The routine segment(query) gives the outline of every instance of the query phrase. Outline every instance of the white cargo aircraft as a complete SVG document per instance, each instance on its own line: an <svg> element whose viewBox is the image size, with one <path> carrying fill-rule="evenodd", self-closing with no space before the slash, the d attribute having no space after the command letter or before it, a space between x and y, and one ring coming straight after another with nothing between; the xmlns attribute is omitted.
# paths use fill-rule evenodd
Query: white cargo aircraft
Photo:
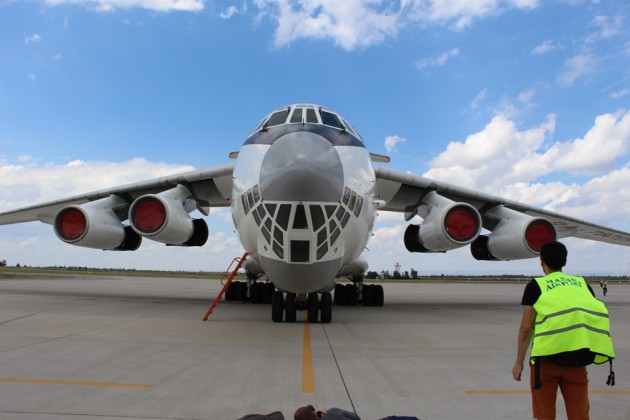
<svg viewBox="0 0 630 420"><path fill-rule="evenodd" d="M193 171L71 197L0 214L0 225L39 220L52 225L58 238L71 245L108 250L137 250L143 237L169 245L202 246L208 239L208 227L203 219L192 220L190 213L197 209L206 216L210 207L230 206L236 231L249 257L245 266L249 280L226 294L230 298L272 301L272 321L296 321L296 310L308 309L308 322L330 322L332 317L332 289L337 304L383 305L383 288L362 283L368 264L360 257L371 235L378 209L403 212L406 222L419 215L423 220L421 224L409 224L403 240L409 252L444 252L469 245L474 258L481 260L511 260L537 257L544 242L570 236L630 246L630 234L498 197L434 180L373 165L372 162L389 162L389 157L369 153L361 137L349 122L332 110L311 104L295 104L278 109L262 119L248 136L240 151L230 154L234 164ZM348 277L354 282L345 286L335 283L338 277ZM255 280L264 276L269 280L266 284ZM490 235L480 235L483 227Z"/></svg>

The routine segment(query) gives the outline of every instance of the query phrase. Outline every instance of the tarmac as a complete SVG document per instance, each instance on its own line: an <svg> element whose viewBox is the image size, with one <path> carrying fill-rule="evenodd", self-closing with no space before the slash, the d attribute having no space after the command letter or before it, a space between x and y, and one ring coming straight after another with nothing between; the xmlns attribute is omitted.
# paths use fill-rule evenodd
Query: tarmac
<svg viewBox="0 0 630 420"><path fill-rule="evenodd" d="M218 280L85 276L0 281L0 418L4 420L119 419L236 419L250 413L269 413L279 409L288 420L299 406L310 404L321 410L336 406L356 413L364 420L376 420L389 415L414 416L424 420L532 419L527 373L523 382L514 381L510 372L516 356L516 337L521 314L520 299L525 284L386 283L384 307L334 306L332 324L306 324L302 312L294 324L271 322L271 306L237 302L220 303L206 322L201 320L221 288ZM607 387L608 365L589 366L591 419L630 419L630 286L609 284L609 294L603 299L609 308L616 353L616 387ZM558 419L565 419L562 397L558 397Z"/></svg>

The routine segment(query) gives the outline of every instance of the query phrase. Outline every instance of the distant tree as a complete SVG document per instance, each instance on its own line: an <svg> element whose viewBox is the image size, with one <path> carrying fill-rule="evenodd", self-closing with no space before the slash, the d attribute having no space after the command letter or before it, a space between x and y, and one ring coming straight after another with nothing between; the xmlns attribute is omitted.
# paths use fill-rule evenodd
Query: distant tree
<svg viewBox="0 0 630 420"><path fill-rule="evenodd" d="M16 266L16 268L20 268L21 266L19 262Z"/></svg>
<svg viewBox="0 0 630 420"><path fill-rule="evenodd" d="M403 278L408 280L409 278L410 280L410 276L409 271L405 271L404 274Z"/></svg>
<svg viewBox="0 0 630 420"><path fill-rule="evenodd" d="M7 264L6 260L1 260L0 263L0 267L3 267L7 265Z"/></svg>
<svg viewBox="0 0 630 420"><path fill-rule="evenodd" d="M417 279L418 277L418 273L415 269L411 268L410 271L410 275L412 279Z"/></svg>
<svg viewBox="0 0 630 420"><path fill-rule="evenodd" d="M380 278L380 276L378 272L374 271L368 271L366 274L365 278L370 279L376 279Z"/></svg>
<svg viewBox="0 0 630 420"><path fill-rule="evenodd" d="M401 279L402 277L399 271L395 270L393 273L392 278L395 279Z"/></svg>

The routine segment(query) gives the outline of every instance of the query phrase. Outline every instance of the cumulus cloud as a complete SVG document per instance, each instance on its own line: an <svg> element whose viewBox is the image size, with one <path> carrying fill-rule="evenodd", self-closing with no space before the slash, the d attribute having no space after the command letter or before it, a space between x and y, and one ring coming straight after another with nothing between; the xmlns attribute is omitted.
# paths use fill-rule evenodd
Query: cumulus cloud
<svg viewBox="0 0 630 420"><path fill-rule="evenodd" d="M385 139L385 146L388 153L395 152L397 152L397 145L406 141L406 139L398 136L396 135L392 135L394 136L387 136Z"/></svg>
<svg viewBox="0 0 630 420"><path fill-rule="evenodd" d="M259 11L257 19L267 18L276 22L275 43L276 47L284 47L299 39L307 38L320 39L331 39L344 50L355 50L382 43L389 38L395 37L401 29L411 24L447 25L458 31L472 25L475 19L498 15L509 9L529 10L538 7L538 0L459 0L446 2L438 0L408 0L400 2L385 2L369 0L253 0Z"/></svg>
<svg viewBox="0 0 630 420"><path fill-rule="evenodd" d="M595 176L614 181L615 188L625 189L624 184L630 182L628 167L617 171L615 167L619 159L630 152L630 111L621 111L614 114L604 114L597 117L592 126L583 137L571 140L551 142L557 120L552 114L540 126L520 131L514 122L502 115L497 116L481 131L471 135L461 142L451 142L446 150L428 164L432 168L423 175L428 177L476 189L541 206L546 205L551 208L567 205L590 196L592 188L588 185L567 185L557 182L542 183L538 180L550 174L568 173L581 176Z"/></svg>
<svg viewBox="0 0 630 420"><path fill-rule="evenodd" d="M69 3L74 4L83 4L96 10L101 11L112 11L118 9L124 9L139 8L162 12L175 11L199 11L204 8L204 4L203 0L45 0L48 5L57 5Z"/></svg>
<svg viewBox="0 0 630 420"><path fill-rule="evenodd" d="M454 48L435 57L428 57L417 61L415 66L419 69L424 69L428 67L440 67L446 64L447 61L453 57L458 56L460 52L458 48Z"/></svg>

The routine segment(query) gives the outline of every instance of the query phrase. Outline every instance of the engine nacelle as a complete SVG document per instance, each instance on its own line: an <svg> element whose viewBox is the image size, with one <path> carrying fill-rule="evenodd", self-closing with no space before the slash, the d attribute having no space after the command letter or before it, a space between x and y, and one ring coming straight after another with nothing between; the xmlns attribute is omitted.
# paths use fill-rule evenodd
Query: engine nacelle
<svg viewBox="0 0 630 420"><path fill-rule="evenodd" d="M478 237L471 245L471 254L478 260L498 260L502 261L532 258L539 256L542 246L546 243L556 240L557 235L554 225L546 219L540 218L535 218L501 207L499 209L493 210L491 216L503 216L497 226L489 236L483 235Z"/></svg>
<svg viewBox="0 0 630 420"><path fill-rule="evenodd" d="M411 252L444 252L464 246L471 243L478 237L481 230L481 217L478 211L473 206L466 203L457 203L439 195L435 192L430 192L423 200L423 205L416 210L424 219L420 225L409 225L405 231L404 240L406 248Z"/></svg>
<svg viewBox="0 0 630 420"><path fill-rule="evenodd" d="M181 184L174 188L158 194L147 194L136 199L132 204L129 211L130 226L140 235L149 239L169 245L188 246L201 246L205 244L208 238L208 226L203 219L192 219L188 213L196 207L189 204L194 203L191 199L192 193Z"/></svg>
<svg viewBox="0 0 630 420"><path fill-rule="evenodd" d="M77 246L109 250L136 250L140 246L142 238L128 226L124 226L114 212L113 208L126 206L127 202L117 197L113 196L80 206L68 206L60 210L55 217L54 230L58 238L67 243Z"/></svg>

